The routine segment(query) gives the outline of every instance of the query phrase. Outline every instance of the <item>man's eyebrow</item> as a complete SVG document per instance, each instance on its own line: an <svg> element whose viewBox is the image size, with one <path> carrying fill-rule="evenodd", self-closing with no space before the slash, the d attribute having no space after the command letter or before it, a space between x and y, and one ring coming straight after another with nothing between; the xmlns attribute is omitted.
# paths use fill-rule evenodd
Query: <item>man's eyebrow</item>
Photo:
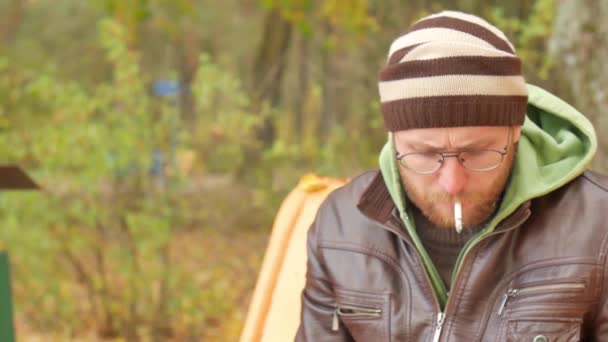
<svg viewBox="0 0 608 342"><path fill-rule="evenodd" d="M481 148L485 148L495 143L495 140L491 137L485 137L487 138L476 139L478 140L466 142L460 145L459 146L460 149L469 149L474 148L472 149Z"/></svg>
<svg viewBox="0 0 608 342"><path fill-rule="evenodd" d="M417 149L432 150L439 150L444 149L440 146L437 146L430 144L426 142L417 140L418 141L407 141L403 142L405 145L411 148Z"/></svg>
<svg viewBox="0 0 608 342"><path fill-rule="evenodd" d="M437 146L422 140L416 140L414 141L403 141L403 144L410 148L428 151L437 151L446 150L446 148L442 146ZM493 140L492 137L486 137L488 138L465 142L459 145L456 149L462 150L463 149L472 149L485 148L493 144Z"/></svg>

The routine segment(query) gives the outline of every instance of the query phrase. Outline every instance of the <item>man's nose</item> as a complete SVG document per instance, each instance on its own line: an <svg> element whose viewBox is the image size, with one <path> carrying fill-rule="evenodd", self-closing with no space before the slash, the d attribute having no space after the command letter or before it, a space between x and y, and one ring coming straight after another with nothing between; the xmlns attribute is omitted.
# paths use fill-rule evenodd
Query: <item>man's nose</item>
<svg viewBox="0 0 608 342"><path fill-rule="evenodd" d="M440 170L439 181L440 186L444 189L445 192L451 195L457 195L461 193L464 189L466 184L468 175L466 170L460 163L456 158L446 158Z"/></svg>

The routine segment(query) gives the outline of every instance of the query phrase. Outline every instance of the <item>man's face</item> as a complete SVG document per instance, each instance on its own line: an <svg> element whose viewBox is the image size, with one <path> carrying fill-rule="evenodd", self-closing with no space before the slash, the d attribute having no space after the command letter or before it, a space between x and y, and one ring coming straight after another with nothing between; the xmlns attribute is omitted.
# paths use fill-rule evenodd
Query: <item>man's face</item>
<svg viewBox="0 0 608 342"><path fill-rule="evenodd" d="M510 174L515 154L515 144L520 136L521 128L517 126L512 129L512 136L507 153L499 166L495 169L483 172L470 170L461 165L456 158L446 158L440 169L431 174L419 174L400 166L401 179L409 198L434 225L446 228L454 228L454 202L461 200L463 225L467 227L475 226L485 221L495 210L498 199L505 186ZM396 152L400 155L412 152L456 152L466 150L488 149L503 151L508 142L509 127L505 126L465 127L414 129L394 132Z"/></svg>

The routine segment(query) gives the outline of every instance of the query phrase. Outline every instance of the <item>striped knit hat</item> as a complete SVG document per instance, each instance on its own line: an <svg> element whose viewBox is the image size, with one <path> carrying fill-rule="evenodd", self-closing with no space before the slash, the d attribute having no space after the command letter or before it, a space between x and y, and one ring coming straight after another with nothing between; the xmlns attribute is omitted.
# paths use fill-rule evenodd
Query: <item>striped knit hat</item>
<svg viewBox="0 0 608 342"><path fill-rule="evenodd" d="M523 125L528 94L525 80L522 75L521 60L516 56L514 47L500 30L477 16L451 11L444 11L424 18L413 24L407 33L397 38L391 45L386 66L379 73L379 90L386 130L395 131L417 128L467 126Z"/></svg>

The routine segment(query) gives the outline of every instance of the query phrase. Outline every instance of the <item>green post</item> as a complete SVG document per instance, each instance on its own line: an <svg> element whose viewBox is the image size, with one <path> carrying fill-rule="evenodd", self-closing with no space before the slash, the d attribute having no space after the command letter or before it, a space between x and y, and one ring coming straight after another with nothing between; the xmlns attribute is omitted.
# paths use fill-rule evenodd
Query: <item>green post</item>
<svg viewBox="0 0 608 342"><path fill-rule="evenodd" d="M15 342L15 329L13 321L13 309L9 261L8 254L0 245L0 342ZM0 190L16 190L39 189L38 185L24 172L19 167L12 165L0 165Z"/></svg>
<svg viewBox="0 0 608 342"><path fill-rule="evenodd" d="M12 311L12 299L9 264L7 252L3 251L0 251L0 341L5 342L14 342L15 338Z"/></svg>

